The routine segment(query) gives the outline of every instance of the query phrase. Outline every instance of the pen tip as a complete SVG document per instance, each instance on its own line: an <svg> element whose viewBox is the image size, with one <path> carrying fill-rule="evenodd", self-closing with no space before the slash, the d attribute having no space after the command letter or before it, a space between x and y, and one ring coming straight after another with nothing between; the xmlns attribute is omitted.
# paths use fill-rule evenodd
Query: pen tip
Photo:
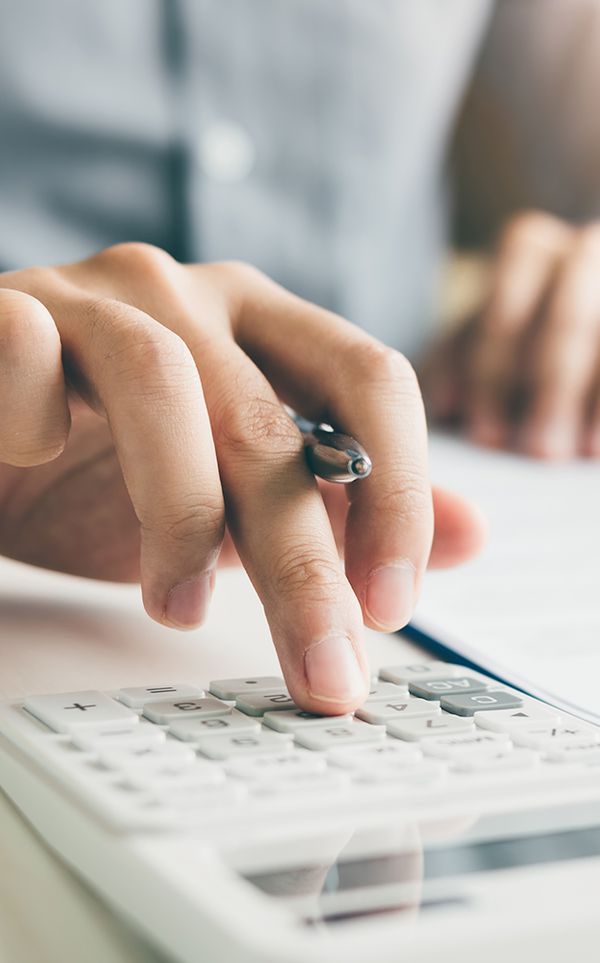
<svg viewBox="0 0 600 963"><path fill-rule="evenodd" d="M352 473L358 477L366 477L371 471L372 467L370 461L362 456L359 456L352 461L350 466Z"/></svg>

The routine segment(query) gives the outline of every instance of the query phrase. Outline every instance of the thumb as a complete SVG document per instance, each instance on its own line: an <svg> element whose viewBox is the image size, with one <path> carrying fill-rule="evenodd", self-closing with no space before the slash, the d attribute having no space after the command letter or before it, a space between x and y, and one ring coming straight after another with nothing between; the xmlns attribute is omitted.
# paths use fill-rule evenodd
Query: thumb
<svg viewBox="0 0 600 963"><path fill-rule="evenodd" d="M435 526L433 543L429 561L429 568L440 568L449 567L463 563L480 551L486 540L488 528L487 520L478 506L463 497L442 488L433 487L433 497Z"/></svg>

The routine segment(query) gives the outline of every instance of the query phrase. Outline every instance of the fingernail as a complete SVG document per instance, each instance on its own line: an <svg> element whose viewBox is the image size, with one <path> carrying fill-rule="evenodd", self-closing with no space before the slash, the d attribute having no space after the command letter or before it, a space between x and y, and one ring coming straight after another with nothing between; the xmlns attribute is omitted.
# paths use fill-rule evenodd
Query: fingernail
<svg viewBox="0 0 600 963"><path fill-rule="evenodd" d="M366 691L367 683L357 659L352 643L348 637L341 636L326 638L311 645L305 653L305 672L310 694L321 701L342 703L352 700Z"/></svg>
<svg viewBox="0 0 600 963"><path fill-rule="evenodd" d="M174 626L183 629L193 628L203 621L207 612L214 585L214 572L211 571L177 584L169 591L165 611L164 620Z"/></svg>
<svg viewBox="0 0 600 963"><path fill-rule="evenodd" d="M411 562L406 560L383 566L372 571L367 580L365 606L368 614L373 621L383 628L394 630L404 626L411 618L416 600L416 571Z"/></svg>

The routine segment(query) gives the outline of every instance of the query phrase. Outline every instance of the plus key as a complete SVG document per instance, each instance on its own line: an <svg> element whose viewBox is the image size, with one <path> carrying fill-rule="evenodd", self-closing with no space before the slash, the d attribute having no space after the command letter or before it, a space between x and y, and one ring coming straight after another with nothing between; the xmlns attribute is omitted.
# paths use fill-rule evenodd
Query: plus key
<svg viewBox="0 0 600 963"><path fill-rule="evenodd" d="M33 696L26 699L24 705L25 710L56 732L66 733L85 728L101 730L129 729L138 724L139 718L137 714L103 693L90 690L86 691Z"/></svg>

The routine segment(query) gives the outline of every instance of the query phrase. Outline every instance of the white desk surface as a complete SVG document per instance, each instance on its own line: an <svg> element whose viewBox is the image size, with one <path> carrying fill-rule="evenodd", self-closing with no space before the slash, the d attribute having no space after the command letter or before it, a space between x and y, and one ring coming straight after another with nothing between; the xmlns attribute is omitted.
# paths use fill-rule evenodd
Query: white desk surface
<svg viewBox="0 0 600 963"><path fill-rule="evenodd" d="M260 604L243 573L234 571L220 573L210 616L205 627L191 633L176 633L154 624L143 612L137 587L107 585L48 573L0 559L0 698L11 698L34 692L66 691L89 688L107 689L161 682L196 680L201 683L214 678L280 672ZM145 943L127 924L119 920L49 851L0 792L0 963L63 963L68 960L97 963L164 963L163 958ZM406 640L366 633L373 666L411 660L419 651Z"/></svg>

